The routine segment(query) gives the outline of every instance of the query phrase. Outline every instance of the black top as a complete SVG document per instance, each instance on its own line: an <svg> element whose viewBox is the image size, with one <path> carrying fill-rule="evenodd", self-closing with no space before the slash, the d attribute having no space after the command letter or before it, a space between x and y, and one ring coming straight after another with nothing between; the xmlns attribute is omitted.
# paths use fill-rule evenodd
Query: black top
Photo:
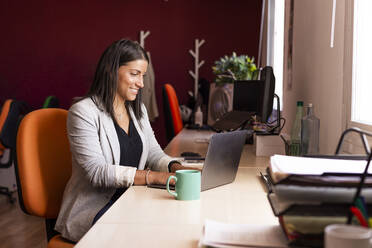
<svg viewBox="0 0 372 248"><path fill-rule="evenodd" d="M120 147L120 165L130 166L138 168L139 163L143 150L142 141L136 129L132 120L130 120L128 129L129 135L115 122L115 128L118 136ZM126 190L128 188L118 188L107 204L98 212L93 221L93 224L101 217Z"/></svg>
<svg viewBox="0 0 372 248"><path fill-rule="evenodd" d="M115 127L118 137L120 145L120 163L118 164L123 165L130 166L138 168L138 166L142 152L143 148L141 139L136 129L132 120L130 120L128 130L129 134L126 133L120 126L115 123Z"/></svg>

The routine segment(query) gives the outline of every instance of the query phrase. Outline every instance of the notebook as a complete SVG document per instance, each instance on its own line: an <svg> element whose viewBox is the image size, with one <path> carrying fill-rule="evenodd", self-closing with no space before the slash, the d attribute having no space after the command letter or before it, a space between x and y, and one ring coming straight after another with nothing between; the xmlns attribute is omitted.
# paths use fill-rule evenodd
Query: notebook
<svg viewBox="0 0 372 248"><path fill-rule="evenodd" d="M210 140L201 175L201 191L213 188L233 182L236 176L238 168L243 147L245 143L247 136L253 134L253 131L249 130L242 130L223 133L217 133L212 136ZM162 188L165 189L165 185L148 185L148 187Z"/></svg>

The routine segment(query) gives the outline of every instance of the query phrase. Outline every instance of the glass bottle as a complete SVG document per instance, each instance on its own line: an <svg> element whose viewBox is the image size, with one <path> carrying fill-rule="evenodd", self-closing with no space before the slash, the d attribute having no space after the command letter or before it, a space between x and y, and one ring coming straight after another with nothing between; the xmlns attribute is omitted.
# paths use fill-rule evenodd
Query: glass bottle
<svg viewBox="0 0 372 248"><path fill-rule="evenodd" d="M203 126L203 114L201 110L201 107L199 106L198 105L197 110L195 113L195 125L198 125L199 127Z"/></svg>
<svg viewBox="0 0 372 248"><path fill-rule="evenodd" d="M297 107L296 116L292 126L291 133L291 137L289 151L289 155L296 156L300 156L301 154L301 120L303 117L303 104L302 100L297 102Z"/></svg>
<svg viewBox="0 0 372 248"><path fill-rule="evenodd" d="M302 143L301 150L302 155L306 155L307 154L311 155L318 154L319 152L319 136L320 122L319 118L316 117L313 112L313 105L310 103L307 109L307 113L305 117L303 117L301 123L302 127L301 136Z"/></svg>

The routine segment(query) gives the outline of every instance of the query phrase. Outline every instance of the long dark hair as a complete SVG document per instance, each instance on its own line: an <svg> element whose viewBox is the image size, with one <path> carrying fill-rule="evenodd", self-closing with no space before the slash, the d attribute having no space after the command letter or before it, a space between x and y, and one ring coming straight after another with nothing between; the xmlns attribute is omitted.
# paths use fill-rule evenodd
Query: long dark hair
<svg viewBox="0 0 372 248"><path fill-rule="evenodd" d="M129 62L140 59L146 59L149 63L149 59L144 49L137 42L124 39L116 41L107 48L103 53L98 63L93 82L86 96L91 98L94 101L98 108L104 109L116 122L113 105L118 85L118 70L120 66L125 65ZM133 110L135 115L138 120L142 118L143 113L141 109L142 97L142 90L140 90L135 100L133 101L125 101L125 106L128 110L129 105Z"/></svg>

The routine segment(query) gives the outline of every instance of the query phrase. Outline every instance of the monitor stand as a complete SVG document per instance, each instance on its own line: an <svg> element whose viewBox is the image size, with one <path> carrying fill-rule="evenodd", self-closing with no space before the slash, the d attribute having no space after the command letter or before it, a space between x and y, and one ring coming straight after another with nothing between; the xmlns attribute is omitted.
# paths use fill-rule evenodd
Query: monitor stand
<svg viewBox="0 0 372 248"><path fill-rule="evenodd" d="M280 102L279 97L278 95L274 93L274 98L276 98L277 103L277 107L276 114L277 112L276 126L274 127L269 131L256 131L254 132L258 135L279 135L281 130L281 125L280 106Z"/></svg>

